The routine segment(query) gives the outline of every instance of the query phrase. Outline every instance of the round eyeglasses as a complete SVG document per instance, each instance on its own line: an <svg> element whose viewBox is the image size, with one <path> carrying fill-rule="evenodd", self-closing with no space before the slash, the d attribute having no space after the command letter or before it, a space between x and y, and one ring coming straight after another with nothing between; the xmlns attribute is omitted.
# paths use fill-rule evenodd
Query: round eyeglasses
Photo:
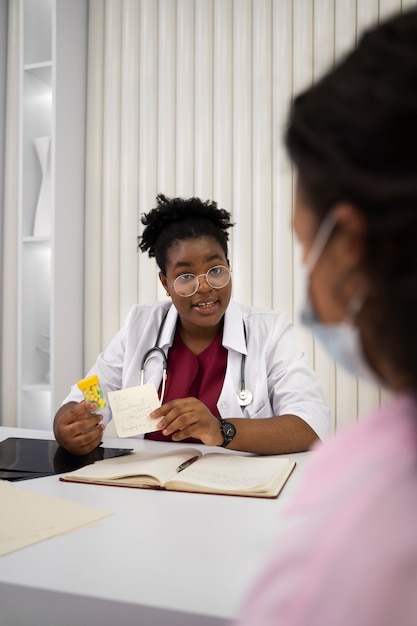
<svg viewBox="0 0 417 626"><path fill-rule="evenodd" d="M191 273L185 273L180 275L175 279L173 284L167 283L174 288L177 294L183 297L189 297L195 294L199 288L200 283L199 278L204 276L208 285L215 289L220 289L226 286L230 282L231 276L231 269L225 266L220 265L210 268L205 274L201 274L197 276Z"/></svg>

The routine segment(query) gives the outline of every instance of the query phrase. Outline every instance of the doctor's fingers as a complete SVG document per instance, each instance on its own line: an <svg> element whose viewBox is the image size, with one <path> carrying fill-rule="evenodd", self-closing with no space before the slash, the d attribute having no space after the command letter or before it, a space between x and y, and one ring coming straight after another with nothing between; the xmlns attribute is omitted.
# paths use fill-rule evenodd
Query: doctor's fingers
<svg viewBox="0 0 417 626"><path fill-rule="evenodd" d="M83 434L88 433L99 427L102 433L104 427L101 423L103 418L103 416L99 414L94 414L86 413L82 419L78 419L69 423L65 424L65 432L69 437L74 438L78 436ZM63 425L61 423L61 431Z"/></svg>
<svg viewBox="0 0 417 626"><path fill-rule="evenodd" d="M93 411L98 407L94 404L90 404L85 401L81 401L83 402L71 404L65 412L61 415L60 419L61 423L64 423L68 425L88 419L93 416ZM94 415L94 417L99 418L98 422L102 421L102 416Z"/></svg>
<svg viewBox="0 0 417 626"><path fill-rule="evenodd" d="M72 453L78 455L87 454L96 448L101 443L102 439L103 428L100 424L82 433L80 433L74 437L69 439L67 449Z"/></svg>
<svg viewBox="0 0 417 626"><path fill-rule="evenodd" d="M179 398L165 403L150 413L151 418L160 418L169 415L175 417L181 413L192 410L198 404L203 404L195 398L191 397L186 398Z"/></svg>
<svg viewBox="0 0 417 626"><path fill-rule="evenodd" d="M84 399L82 402L73 402L67 406L65 411L60 414L59 419L61 424L72 424L81 420L83 420L91 415L91 410L88 410L87 403Z"/></svg>
<svg viewBox="0 0 417 626"><path fill-rule="evenodd" d="M219 427L219 421L206 407L205 411L192 411L189 413L184 413L162 430L164 435L172 435L173 440L177 441L189 437L195 437L210 445L212 441L218 439Z"/></svg>
<svg viewBox="0 0 417 626"><path fill-rule="evenodd" d="M175 432L184 430L185 428L194 423L197 417L193 412L179 412L178 409L174 409L168 412L168 413L158 424L164 435L170 435Z"/></svg>
<svg viewBox="0 0 417 626"><path fill-rule="evenodd" d="M192 413L203 413L209 410L207 408L201 401L194 397L189 397L185 398L181 398L170 401L160 407L155 413L158 411L159 416L166 418L169 422L183 414Z"/></svg>
<svg viewBox="0 0 417 626"><path fill-rule="evenodd" d="M163 434L168 435L178 430L182 431L192 425L201 425L204 423L208 423L213 417L206 407L201 403L197 404L191 404L178 405L172 408L166 414L160 421L158 424L163 430Z"/></svg>
<svg viewBox="0 0 417 626"><path fill-rule="evenodd" d="M219 433L220 433L219 420L207 410L207 414L194 414L191 421L184 426L176 430L172 434L172 441L180 441L184 439L191 438L200 439L205 445L218 445Z"/></svg>

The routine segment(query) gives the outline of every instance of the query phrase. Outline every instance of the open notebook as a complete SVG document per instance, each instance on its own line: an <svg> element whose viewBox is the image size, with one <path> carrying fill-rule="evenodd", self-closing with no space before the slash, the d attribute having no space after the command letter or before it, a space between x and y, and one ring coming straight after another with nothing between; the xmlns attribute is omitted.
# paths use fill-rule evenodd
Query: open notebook
<svg viewBox="0 0 417 626"><path fill-rule="evenodd" d="M137 488L148 488L205 493L272 498L277 497L295 467L295 462L287 458L276 456L244 456L217 452L205 454L195 448L181 448L163 453L147 452L133 452L125 457L104 460L61 476L60 480L67 481Z"/></svg>

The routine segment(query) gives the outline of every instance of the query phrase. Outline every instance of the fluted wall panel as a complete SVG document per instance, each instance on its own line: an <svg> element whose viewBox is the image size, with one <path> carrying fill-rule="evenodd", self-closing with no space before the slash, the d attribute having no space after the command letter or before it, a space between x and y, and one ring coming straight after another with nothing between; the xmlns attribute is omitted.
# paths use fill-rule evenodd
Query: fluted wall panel
<svg viewBox="0 0 417 626"><path fill-rule="evenodd" d="M289 104L294 94L314 83L335 61L355 44L363 29L392 13L416 4L416 0L90 0L86 224L86 304L85 361L87 367L121 325L131 305L166 298L158 280L155 262L137 250L137 237L141 231L140 214L153 208L157 193L213 199L231 212L236 225L232 230L230 246L234 296L240 302L284 310L295 322L298 339L321 379L332 411L332 429L342 429L360 414L379 405L385 394L377 386L359 381L341 370L298 322L297 312L304 298L304 281L300 261L300 250L291 230L294 178L282 141Z"/></svg>

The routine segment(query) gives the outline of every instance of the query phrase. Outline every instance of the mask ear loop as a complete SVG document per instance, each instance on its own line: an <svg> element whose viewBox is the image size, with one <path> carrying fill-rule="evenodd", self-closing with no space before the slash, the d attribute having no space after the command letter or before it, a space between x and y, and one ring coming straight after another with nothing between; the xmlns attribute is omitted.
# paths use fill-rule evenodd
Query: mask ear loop
<svg viewBox="0 0 417 626"><path fill-rule="evenodd" d="M310 274L313 270L336 225L333 214L332 213L328 213L322 222L320 226L312 246L306 258L305 264L308 269ZM349 323L354 324L357 316L362 308L368 291L367 287L364 284L353 297L347 307L345 320Z"/></svg>
<svg viewBox="0 0 417 626"><path fill-rule="evenodd" d="M329 212L321 223L310 250L306 258L305 264L310 273L312 272L330 237L330 236L336 225L333 215Z"/></svg>
<svg viewBox="0 0 417 626"><path fill-rule="evenodd" d="M358 315L362 308L366 298L368 291L367 285L362 285L358 290L349 303L347 307L346 316L346 321L352 324L354 324Z"/></svg>

